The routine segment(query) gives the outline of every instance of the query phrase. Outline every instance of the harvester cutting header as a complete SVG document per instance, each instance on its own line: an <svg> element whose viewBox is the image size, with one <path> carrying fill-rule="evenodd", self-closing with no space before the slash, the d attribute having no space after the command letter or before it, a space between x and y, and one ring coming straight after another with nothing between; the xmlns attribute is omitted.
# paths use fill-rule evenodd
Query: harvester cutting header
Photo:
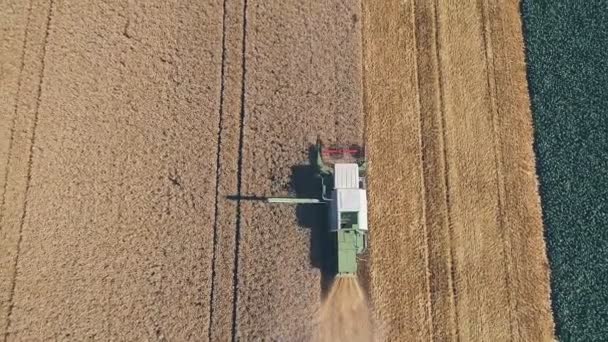
<svg viewBox="0 0 608 342"><path fill-rule="evenodd" d="M269 197L265 200L270 203L305 204L328 204L329 236L336 250L337 262L337 276L356 276L357 270L357 256L365 250L367 246L368 221L367 215L366 174L366 161L364 149L358 145L324 147L318 139L315 149L316 156L315 161L316 176L322 180L318 198Z"/></svg>

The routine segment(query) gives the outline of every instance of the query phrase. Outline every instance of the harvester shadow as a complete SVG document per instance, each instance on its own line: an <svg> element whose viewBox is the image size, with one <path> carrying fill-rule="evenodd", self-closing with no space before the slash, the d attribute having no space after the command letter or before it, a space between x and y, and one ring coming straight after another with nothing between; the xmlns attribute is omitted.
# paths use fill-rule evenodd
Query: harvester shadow
<svg viewBox="0 0 608 342"><path fill-rule="evenodd" d="M328 205L312 205L298 204L295 209L298 224L301 228L310 229L310 260L311 266L320 270L321 274L321 296L324 299L328 293L333 279L337 271L336 266L337 255L329 233L328 218ZM316 149L314 145L308 149L309 159L309 163L304 165L297 165L292 168L290 187L297 197L308 198L319 198L321 191L321 179L316 172Z"/></svg>
<svg viewBox="0 0 608 342"><path fill-rule="evenodd" d="M323 300L327 296L333 280L337 272L337 252L334 247L336 243L334 235L329 233L328 206L316 204L296 204L295 209L298 226L305 229L310 229L310 262L311 266L320 270L321 274L321 296ZM320 178L316 171L316 147L312 144L308 150L309 163L307 164L293 166L291 169L291 177L289 185L292 194L299 198L320 198L322 190L322 183ZM237 201L266 201L267 197L256 196L230 195L226 199Z"/></svg>
<svg viewBox="0 0 608 342"><path fill-rule="evenodd" d="M250 196L249 196L229 195L225 197L227 198L226 199L233 201L258 201L263 202L261 201L266 201L267 198L262 196L254 196L256 195Z"/></svg>

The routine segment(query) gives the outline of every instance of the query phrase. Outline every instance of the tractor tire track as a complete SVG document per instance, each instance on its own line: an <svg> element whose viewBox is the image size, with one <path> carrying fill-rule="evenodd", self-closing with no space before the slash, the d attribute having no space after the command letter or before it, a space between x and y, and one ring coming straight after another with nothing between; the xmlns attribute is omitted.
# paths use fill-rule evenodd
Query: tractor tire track
<svg viewBox="0 0 608 342"><path fill-rule="evenodd" d="M239 128L238 162L237 169L237 202L236 213L235 236L235 252L233 274L233 295L232 318L232 326L231 339L233 342L237 341L239 336L238 325L239 283L239 269L239 265L241 246L241 231L242 217L241 196L243 196L243 154L245 139L246 111L247 107L246 100L247 64L247 10L248 0L243 0L243 10L242 14L243 20L242 43L242 65L240 123Z"/></svg>
<svg viewBox="0 0 608 342"><path fill-rule="evenodd" d="M240 151L241 141L241 132L244 128L241 116L243 79L243 12L244 2L240 0L226 0L223 5L223 48L222 52L223 60L223 85L221 104L222 109L220 126L221 134L221 143L219 147L219 162L217 166L216 202L216 215L214 221L214 261L212 281L213 294L210 300L210 327L208 337L210 341L231 339L235 325L233 312L235 287L235 265L237 236L236 231L239 206L237 198L240 174L239 167L241 155Z"/></svg>
<svg viewBox="0 0 608 342"><path fill-rule="evenodd" d="M10 149L6 166L6 181L3 189L3 199L0 243L3 247L0 253L0 257L3 267L1 271L5 275L6 283L0 283L2 287L2 293L6 294L6 298L2 298L2 324L1 329L4 342L8 339L11 333L13 312L15 304L15 292L20 258L22 251L23 229L28 211L28 203L30 191L33 156L36 140L36 132L39 119L45 69L46 52L52 16L53 4L52 0L47 3L37 3L34 10L32 3L28 11L28 19L24 41L24 45L19 82L18 96L16 100L10 139ZM10 202L5 199L10 196Z"/></svg>
<svg viewBox="0 0 608 342"><path fill-rule="evenodd" d="M218 250L219 228L218 224L219 216L220 191L222 152L222 134L224 131L224 114L226 60L226 17L227 15L226 4L228 0L224 0L222 7L222 19L221 56L220 84L217 138L215 181L215 194L214 215L212 244L211 275L210 292L208 305L209 315L208 328L209 326L208 339L211 342L213 335L212 330L214 315L214 304L216 293L216 280L218 264Z"/></svg>
<svg viewBox="0 0 608 342"><path fill-rule="evenodd" d="M421 194L421 201L426 204L422 206L419 219L422 223L422 230L424 237L425 243L420 246L424 254L424 260L426 276L425 282L427 306L426 319L428 323L429 335L429 340L434 340L435 330L434 331L433 306L431 284L432 273L430 261L430 234L427 210L426 205L428 196L426 190L428 186L424 171L425 169L425 158L422 117L421 83L420 64L420 51L418 48L418 36L417 9L416 2L413 1L411 7L411 18L414 47L414 56L413 61L416 92L415 90L415 102L416 100L415 112L418 117L417 136L418 147L421 152L419 155L419 167L422 187Z"/></svg>
<svg viewBox="0 0 608 342"><path fill-rule="evenodd" d="M48 7L48 14L46 20L46 25L42 47L41 60L40 58L39 81L35 97L36 97L33 122L31 129L31 135L29 143L29 149L26 172L26 179L23 198L24 198L22 214L20 219L18 233L18 238L13 266L13 276L9 296L9 311L8 309L6 328L4 340L7 340L11 330L12 324L12 319L14 304L14 297L21 250L21 246L23 238L23 229L28 211L28 199L30 195L30 188L32 177L32 169L34 154L34 149L36 142L36 135L40 113L40 106L42 97L43 87L45 76L47 48L49 41L49 37L54 10L54 0L49 0Z"/></svg>
<svg viewBox="0 0 608 342"><path fill-rule="evenodd" d="M25 23L23 36L19 71L17 77L16 91L13 100L14 102L12 110L12 116L10 120L10 135L6 154L6 158L3 166L4 170L2 197L0 204L0 233L2 230L2 225L6 202L6 197L8 182L8 177L13 146L15 135L15 127L16 123L22 84L22 76L25 66L25 62L26 48L28 40L28 35L32 9L32 0L28 1L27 18Z"/></svg>
<svg viewBox="0 0 608 342"><path fill-rule="evenodd" d="M501 235L502 255L504 259L505 269L504 274L510 326L510 340L520 340L519 334L515 335L518 328L515 324L514 318L514 314L517 310L513 298L513 289L511 277L514 272L511 259L512 252L510 236L508 236L509 232L504 223L506 214L504 208L504 175L500 137L499 132L499 116L503 113L500 113L496 103L498 96L496 89L496 76L493 52L492 34L486 0L478 2L481 20L483 47L485 55L485 62L487 85L487 94L492 121L493 135L492 140L494 149L496 185L497 189L498 225Z"/></svg>
<svg viewBox="0 0 608 342"><path fill-rule="evenodd" d="M442 335L445 340L460 341L458 306L458 295L456 287L458 265L455 258L454 229L452 222L452 202L450 198L450 187L447 138L446 133L446 124L445 91L443 84L441 49L439 39L441 28L437 12L438 2L433 0L426 16L431 27L432 45L428 47L429 53L428 57L435 73L432 83L433 88L428 91L435 94L437 103L435 111L436 115L436 129L439 133L434 137L430 133L434 130L427 129L426 131L430 140L437 142L435 158L429 158L429 163L426 175L431 175L434 169L432 160L439 164L437 173L432 176L435 180L439 179L440 189L436 189L440 192L432 203L439 206L438 211L443 214L442 219L436 226L438 236L434 240L440 250L442 244L447 251L437 253L435 263L440 264L444 259L447 266L447 271L444 277L447 287L443 296L439 295L434 301L434 304L442 307L436 310L436 314L444 318L447 322L437 327L437 331L444 330ZM433 178L428 180L433 183ZM444 317L441 312L446 312Z"/></svg>

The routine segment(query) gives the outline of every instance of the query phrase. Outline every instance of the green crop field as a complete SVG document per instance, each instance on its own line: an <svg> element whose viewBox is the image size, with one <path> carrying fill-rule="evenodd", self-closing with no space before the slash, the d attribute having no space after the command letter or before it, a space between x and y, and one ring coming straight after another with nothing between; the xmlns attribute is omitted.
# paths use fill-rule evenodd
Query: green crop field
<svg viewBox="0 0 608 342"><path fill-rule="evenodd" d="M558 337L560 341L608 341L608 1L552 1L524 0L522 6L528 63L528 74L535 128L535 145L545 227L552 273L552 299Z"/></svg>

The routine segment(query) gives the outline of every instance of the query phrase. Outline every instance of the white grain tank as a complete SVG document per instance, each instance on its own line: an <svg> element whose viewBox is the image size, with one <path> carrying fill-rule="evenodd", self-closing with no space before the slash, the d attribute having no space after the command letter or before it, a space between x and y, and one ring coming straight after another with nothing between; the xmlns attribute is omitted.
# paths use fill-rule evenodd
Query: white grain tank
<svg viewBox="0 0 608 342"><path fill-rule="evenodd" d="M334 188L332 192L332 200L330 204L330 211L329 215L330 221L330 230L334 232L341 230L359 230L368 231L367 212L367 200L364 180L359 176L359 166L355 163L338 163L334 165Z"/></svg>

